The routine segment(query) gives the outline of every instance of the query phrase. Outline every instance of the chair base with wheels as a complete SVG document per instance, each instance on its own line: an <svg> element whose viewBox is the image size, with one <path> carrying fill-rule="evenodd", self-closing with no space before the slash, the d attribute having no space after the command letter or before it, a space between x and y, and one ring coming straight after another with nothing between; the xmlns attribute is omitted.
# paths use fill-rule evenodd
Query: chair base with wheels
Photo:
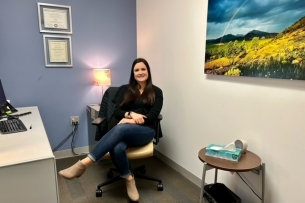
<svg viewBox="0 0 305 203"><path fill-rule="evenodd" d="M138 147L132 147L130 148L126 151L128 159L139 159L139 157L144 158L153 156L153 142L150 142L150 143L144 146ZM135 178L147 180L154 181L158 182L157 186L157 190L159 191L163 191L163 184L161 179L154 178L149 176L146 176L146 170L145 165L141 165L141 166L131 169L131 171ZM96 195L96 197L102 197L102 191L101 187L105 186L123 179L119 175L115 177L112 176L114 176L114 172L118 173L117 169L115 168L110 168L107 174L108 181L102 183L97 186ZM103 158L107 159L111 158L108 152Z"/></svg>

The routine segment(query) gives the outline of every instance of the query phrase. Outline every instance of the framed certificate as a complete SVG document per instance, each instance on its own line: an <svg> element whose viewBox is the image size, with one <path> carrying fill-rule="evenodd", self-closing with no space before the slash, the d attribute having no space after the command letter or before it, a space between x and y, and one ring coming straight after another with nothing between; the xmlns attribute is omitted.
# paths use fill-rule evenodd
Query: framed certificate
<svg viewBox="0 0 305 203"><path fill-rule="evenodd" d="M70 36L50 35L43 35L44 50L45 60L45 66L48 67L71 67L73 66L72 59L72 45L71 38Z"/></svg>
<svg viewBox="0 0 305 203"><path fill-rule="evenodd" d="M39 24L40 32L57 33L68 34L72 34L72 23L71 6L58 5L54 4L37 3L38 7L38 12Z"/></svg>

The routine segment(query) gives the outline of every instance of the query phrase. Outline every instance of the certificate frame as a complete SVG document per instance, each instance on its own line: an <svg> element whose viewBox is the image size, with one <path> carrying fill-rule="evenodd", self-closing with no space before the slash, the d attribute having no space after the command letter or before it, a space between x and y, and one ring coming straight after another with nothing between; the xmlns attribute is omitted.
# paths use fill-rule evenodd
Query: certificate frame
<svg viewBox="0 0 305 203"><path fill-rule="evenodd" d="M39 3L38 1L37 5L38 9L38 13L39 25L40 32L54 33L71 34L72 34L72 21L71 6L53 4Z"/></svg>
<svg viewBox="0 0 305 203"><path fill-rule="evenodd" d="M43 35L44 52L45 58L45 66L48 67L59 67L57 68L64 67L73 67L72 52L72 41L71 36L57 35Z"/></svg>

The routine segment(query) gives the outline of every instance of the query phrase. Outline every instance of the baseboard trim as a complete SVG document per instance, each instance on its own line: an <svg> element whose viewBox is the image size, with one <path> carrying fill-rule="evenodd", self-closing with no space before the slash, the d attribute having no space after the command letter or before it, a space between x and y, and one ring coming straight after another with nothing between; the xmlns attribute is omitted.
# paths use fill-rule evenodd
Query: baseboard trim
<svg viewBox="0 0 305 203"><path fill-rule="evenodd" d="M154 150L154 155L159 159L172 168L178 172L192 182L199 187L201 187L201 179L200 179L191 173L181 166L164 155L155 149Z"/></svg>

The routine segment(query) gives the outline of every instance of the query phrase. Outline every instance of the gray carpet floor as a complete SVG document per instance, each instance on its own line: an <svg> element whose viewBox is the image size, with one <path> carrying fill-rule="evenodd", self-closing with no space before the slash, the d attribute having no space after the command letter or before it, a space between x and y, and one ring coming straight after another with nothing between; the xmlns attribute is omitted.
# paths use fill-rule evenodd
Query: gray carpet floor
<svg viewBox="0 0 305 203"><path fill-rule="evenodd" d="M198 203L199 201L200 188L160 160L155 157L138 160L132 160L131 165L135 167L145 164L146 166L146 175L162 179L164 191L157 191L157 182L138 179L136 179L136 183L140 196L139 203ZM96 197L96 188L98 184L107 180L107 173L109 168L113 167L113 165L110 161L106 160L95 164L91 165L81 177L71 180L66 180L59 176L58 177L59 197L61 203L126 203L130 202L126 190L124 180L102 187L103 192L102 197ZM77 162L77 161L83 157L70 157L72 158L58 159L56 161L57 169L58 171L68 167Z"/></svg>

